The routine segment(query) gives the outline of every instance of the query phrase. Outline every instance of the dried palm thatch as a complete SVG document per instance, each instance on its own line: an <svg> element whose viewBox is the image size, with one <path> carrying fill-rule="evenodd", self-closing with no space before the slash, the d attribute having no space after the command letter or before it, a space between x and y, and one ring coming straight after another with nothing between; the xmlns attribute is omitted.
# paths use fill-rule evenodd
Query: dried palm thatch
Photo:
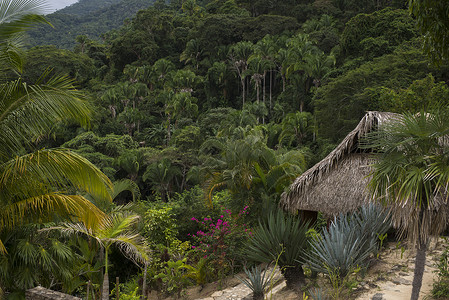
<svg viewBox="0 0 449 300"><path fill-rule="evenodd" d="M354 130L350 132L338 146L328 155L322 160L304 173L295 180L290 187L288 192L283 194L281 200L281 206L290 211L305 210L319 211L330 217L356 209L365 203L370 200L371 196L366 189L369 180L368 176L371 171L369 154L359 148L359 139L388 120L400 120L400 115L393 113L386 112L368 111Z"/></svg>

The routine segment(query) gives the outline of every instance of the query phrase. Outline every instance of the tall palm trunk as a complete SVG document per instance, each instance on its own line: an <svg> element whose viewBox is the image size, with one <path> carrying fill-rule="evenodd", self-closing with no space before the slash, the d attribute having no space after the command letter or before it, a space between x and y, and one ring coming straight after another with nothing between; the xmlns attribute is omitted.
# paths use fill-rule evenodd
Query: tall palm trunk
<svg viewBox="0 0 449 300"><path fill-rule="evenodd" d="M108 251L109 247L106 246L104 249L105 261L105 270L103 282L101 299L104 300L109 300L109 286L108 267Z"/></svg>
<svg viewBox="0 0 449 300"><path fill-rule="evenodd" d="M142 300L146 299L147 297L147 292L146 294L147 286L146 288L147 272L147 268L148 264L146 260L145 262L144 273L143 279L142 290Z"/></svg>
<svg viewBox="0 0 449 300"><path fill-rule="evenodd" d="M272 76L273 72L274 71L270 70L270 79L269 94L269 104L270 112L271 114L272 106Z"/></svg>
<svg viewBox="0 0 449 300"><path fill-rule="evenodd" d="M109 279L108 274L109 273L105 272L103 281L102 292L102 300L109 300Z"/></svg>
<svg viewBox="0 0 449 300"><path fill-rule="evenodd" d="M241 80L242 86L242 98L243 102L242 100L243 105L242 108L245 104L245 78L243 78L242 82Z"/></svg>
<svg viewBox="0 0 449 300"><path fill-rule="evenodd" d="M422 241L421 238L417 249L415 263L414 276L412 285L412 289L411 300L418 300L420 291L422 285L422 281L424 272L426 259L427 241Z"/></svg>

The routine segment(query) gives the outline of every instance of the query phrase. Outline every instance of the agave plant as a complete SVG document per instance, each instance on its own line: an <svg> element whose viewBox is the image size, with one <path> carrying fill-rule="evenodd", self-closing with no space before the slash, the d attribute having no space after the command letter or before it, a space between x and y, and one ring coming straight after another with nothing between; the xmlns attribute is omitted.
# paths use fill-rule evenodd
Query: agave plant
<svg viewBox="0 0 449 300"><path fill-rule="evenodd" d="M287 216L281 211L269 214L268 218L264 222L260 221L246 250L246 254L249 259L258 262L263 262L270 263L276 260L286 281L288 287L293 288L304 281L304 275L301 258L303 257L308 247L308 239L307 235L308 227L308 223L304 223L301 219L291 215Z"/></svg>
<svg viewBox="0 0 449 300"><path fill-rule="evenodd" d="M326 300L330 299L328 295L326 293L322 288L314 288L309 290L310 298L313 300Z"/></svg>
<svg viewBox="0 0 449 300"><path fill-rule="evenodd" d="M378 237L383 235L390 229L391 225L391 219L389 211L375 204L371 203L361 207L358 211L353 213L350 217L351 221L351 225L355 228L353 229L359 231L358 236L366 236L366 243L365 248L377 248L377 244L379 240Z"/></svg>
<svg viewBox="0 0 449 300"><path fill-rule="evenodd" d="M345 277L355 268L363 263L367 257L377 249L378 235L382 235L389 229L390 225L389 213L373 204L361 208L360 210L349 215L341 215L335 218L328 230L323 232L322 238L316 238L311 245L312 249L311 253L308 257L307 262L313 270L330 275L330 273L335 274L341 278Z"/></svg>
<svg viewBox="0 0 449 300"><path fill-rule="evenodd" d="M359 231L354 229L349 223L347 216L343 217L335 218L328 231L323 231L322 238L316 238L311 245L312 249L307 261L311 269L326 274L335 273L341 278L346 277L355 267L363 262L374 249L369 247L366 250L366 234L360 237Z"/></svg>
<svg viewBox="0 0 449 300"><path fill-rule="evenodd" d="M257 266L253 266L249 271L245 266L244 271L248 278L249 279L244 279L237 277L239 280L252 290L253 294L253 299L256 300L264 299L264 294L267 287L269 283L269 277L265 277L268 269L268 266L263 270Z"/></svg>

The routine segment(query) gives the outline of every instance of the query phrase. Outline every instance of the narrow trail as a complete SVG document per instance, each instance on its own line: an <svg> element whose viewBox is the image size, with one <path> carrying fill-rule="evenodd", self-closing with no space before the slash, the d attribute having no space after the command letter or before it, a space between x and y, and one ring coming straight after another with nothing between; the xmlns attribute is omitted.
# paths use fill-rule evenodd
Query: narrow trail
<svg viewBox="0 0 449 300"><path fill-rule="evenodd" d="M392 245L382 252L382 258L381 262L382 266L380 268L372 270L373 278L363 285L368 285L369 289L355 299L360 300L409 300L411 295L415 258L415 251L411 249L405 251L401 260L401 250ZM443 250L442 247L443 240L439 238L439 242L432 242L427 253L426 264L423 279L422 287L420 293L420 299L431 299L431 292L434 280L438 276L435 272L437 269L436 264Z"/></svg>

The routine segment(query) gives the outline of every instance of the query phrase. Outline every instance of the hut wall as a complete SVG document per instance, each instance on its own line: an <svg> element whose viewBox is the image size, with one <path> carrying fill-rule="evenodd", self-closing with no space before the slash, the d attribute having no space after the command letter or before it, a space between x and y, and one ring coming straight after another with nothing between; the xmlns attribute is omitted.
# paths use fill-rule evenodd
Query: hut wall
<svg viewBox="0 0 449 300"><path fill-rule="evenodd" d="M368 154L358 153L353 153L342 159L328 172L318 178L300 193L294 206L297 210L308 210L319 211L323 213L329 218L340 213L345 213L356 209L369 201L370 197L367 188L369 181L368 177L371 169L370 165L372 162Z"/></svg>

